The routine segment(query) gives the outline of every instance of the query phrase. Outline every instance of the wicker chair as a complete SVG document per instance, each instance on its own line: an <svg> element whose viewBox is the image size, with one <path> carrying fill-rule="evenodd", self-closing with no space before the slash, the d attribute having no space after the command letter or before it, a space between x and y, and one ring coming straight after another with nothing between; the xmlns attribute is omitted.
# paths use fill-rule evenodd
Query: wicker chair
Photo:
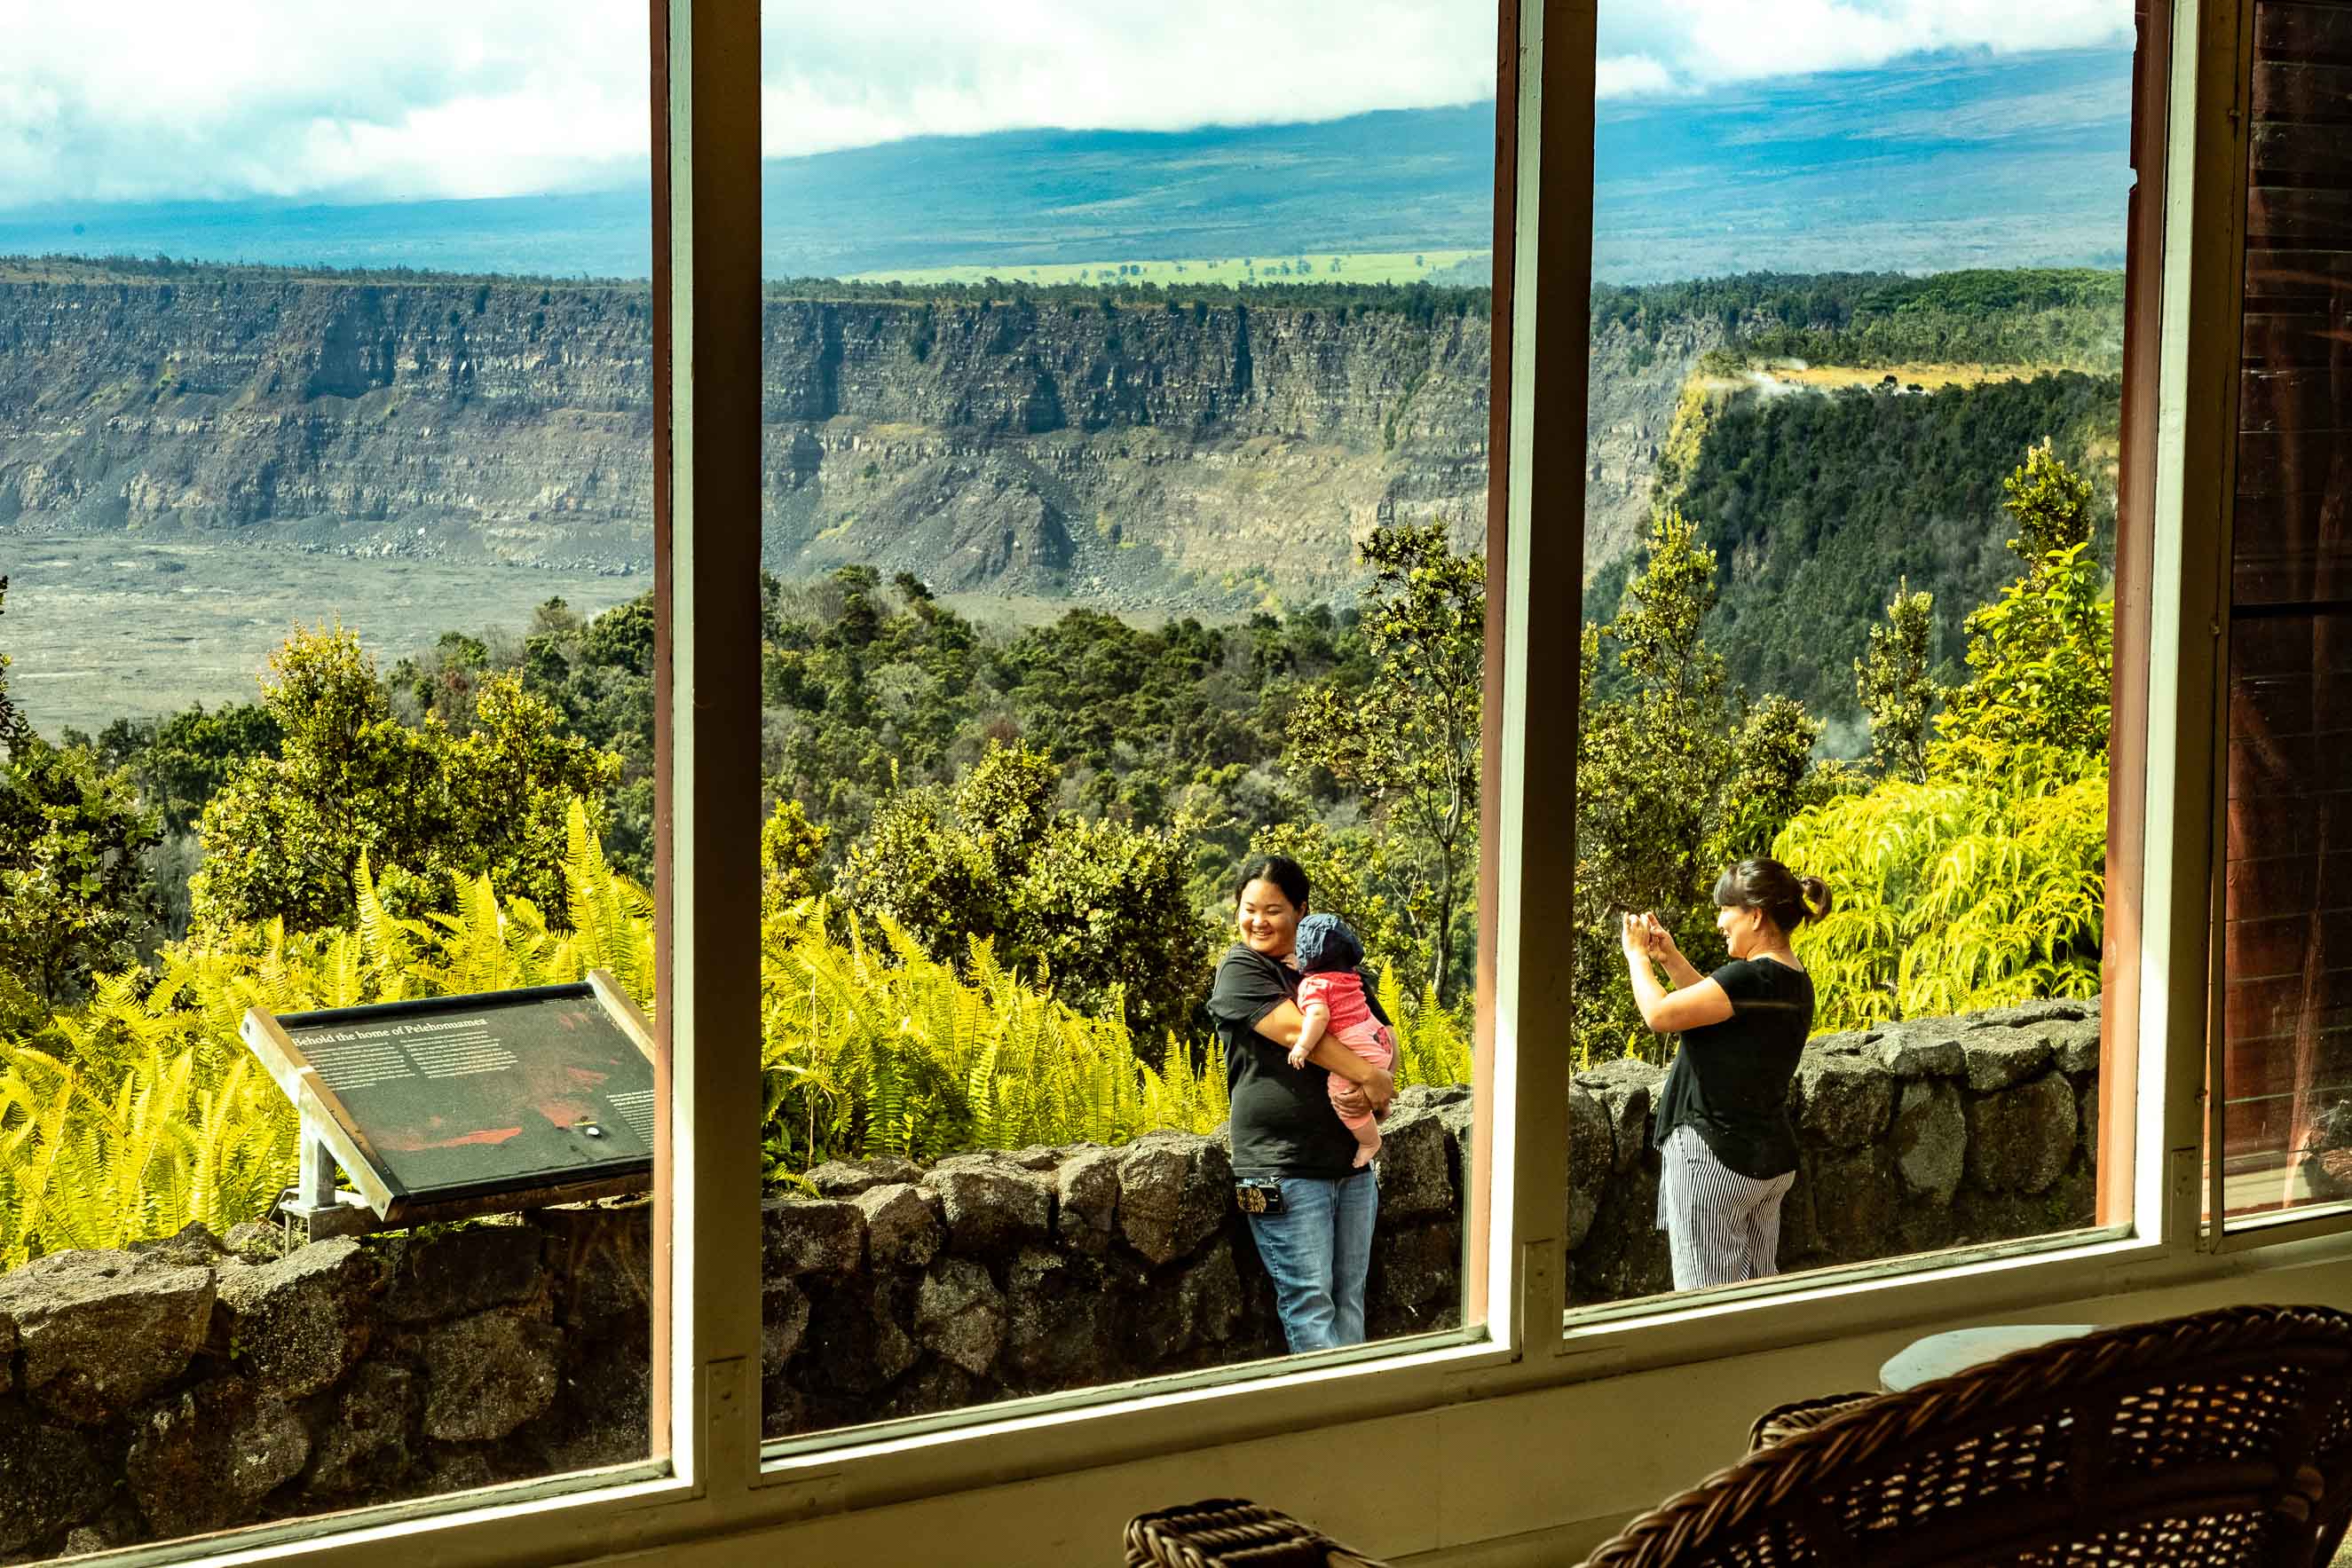
<svg viewBox="0 0 2352 1568"><path fill-rule="evenodd" d="M1638 1518L1586 1560L1585 1568L1789 1568L1814 1564L1879 1568L2162 1564L2174 1568L2305 1568L2328 1560L2352 1515L2352 1316L2322 1308L2243 1307L2121 1328L2029 1350L1900 1394L1814 1401L1766 1416L1747 1458ZM1282 1514L1227 1500L1143 1517L1129 1526L1128 1563L1201 1568L1320 1568L1369 1563Z"/></svg>
<svg viewBox="0 0 2352 1568"><path fill-rule="evenodd" d="M1588 1559L1587 1568L1767 1568L1815 1563L1930 1568L1965 1564L2308 1565L2327 1559L2352 1509L2352 1317L2321 1308L2242 1307L2122 1328L2026 1351L1906 1392L1805 1412L1783 1434L1769 1416L1757 1434L1766 1447L1638 1519Z"/></svg>
<svg viewBox="0 0 2352 1568"><path fill-rule="evenodd" d="M1127 1568L1385 1568L1380 1562L1353 1552L1291 1517L1242 1500L1217 1498L1139 1516L1129 1523L1125 1535Z"/></svg>

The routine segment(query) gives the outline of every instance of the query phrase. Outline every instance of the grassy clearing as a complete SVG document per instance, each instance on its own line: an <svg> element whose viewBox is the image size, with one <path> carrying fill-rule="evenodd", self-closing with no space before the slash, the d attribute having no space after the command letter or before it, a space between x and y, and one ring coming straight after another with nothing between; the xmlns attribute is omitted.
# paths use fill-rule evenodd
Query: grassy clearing
<svg viewBox="0 0 2352 1568"><path fill-rule="evenodd" d="M847 282L899 283L913 287L941 284L977 284L992 278L1043 285L1157 283L1164 286L1202 282L1239 286L1297 283L1406 284L1423 280L1480 252L1451 248L1421 252L1263 255L1173 260L1129 258L1070 264L1006 264L890 270L854 275Z"/></svg>
<svg viewBox="0 0 2352 1568"><path fill-rule="evenodd" d="M1863 367L1813 364L1801 369L1778 366L1760 367L1760 372L1780 382L1823 390L1877 386L1891 376L1906 389L1915 385L1930 392L1957 388L1967 388L2000 382L2021 381L2079 367L2057 364L1996 365L1916 362L1886 366Z"/></svg>

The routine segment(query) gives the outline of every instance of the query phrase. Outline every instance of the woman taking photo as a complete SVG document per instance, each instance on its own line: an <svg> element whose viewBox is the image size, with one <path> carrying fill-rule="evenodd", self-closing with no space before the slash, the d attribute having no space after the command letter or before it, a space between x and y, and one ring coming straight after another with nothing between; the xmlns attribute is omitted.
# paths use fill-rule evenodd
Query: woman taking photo
<svg viewBox="0 0 2352 1568"><path fill-rule="evenodd" d="M1780 1207L1797 1169L1797 1146L1785 1100L1815 1014L1812 980L1790 949L1790 936L1801 924L1829 915L1834 904L1827 885L1816 877L1798 878L1778 861L1757 857L1740 862L1720 876L1712 894L1730 960L1708 977L1696 972L1654 915L1623 916L1622 940L1634 994L1645 1022L1656 1033L1682 1033L1683 1044L1659 1092L1654 1134L1662 1160L1657 1226L1667 1232L1676 1290L1739 1282L1776 1273ZM1661 967L1675 988L1668 992L1658 980Z"/></svg>
<svg viewBox="0 0 2352 1568"><path fill-rule="evenodd" d="M1358 1088L1341 1105L1350 1115L1384 1107L1395 1094L1392 1077L1328 1035L1313 1048L1303 1069L1290 1068L1286 1052L1299 1040L1306 1019L1296 1002L1301 977L1289 963L1310 891L1304 870L1285 856L1255 856L1241 868L1234 886L1237 940L1219 964L1208 1007L1223 1045L1230 1087L1232 1152L1238 1203L1248 1217L1254 1240L1276 1287L1277 1309L1289 1351L1296 1353L1358 1343L1365 1338L1364 1293L1379 1199L1374 1169L1354 1166L1358 1143L1328 1092L1330 1074L1339 1074Z"/></svg>

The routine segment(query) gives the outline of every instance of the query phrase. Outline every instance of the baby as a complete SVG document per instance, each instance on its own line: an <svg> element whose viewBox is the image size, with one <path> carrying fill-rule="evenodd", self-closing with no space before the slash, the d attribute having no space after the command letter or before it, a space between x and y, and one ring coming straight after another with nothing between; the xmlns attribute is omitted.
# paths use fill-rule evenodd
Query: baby
<svg viewBox="0 0 2352 1568"><path fill-rule="evenodd" d="M1327 1032L1361 1059L1392 1071L1397 1047L1392 1032L1371 1013L1358 968L1365 956L1360 941L1347 925L1336 915L1316 913L1299 921L1293 956L1303 975L1297 999L1305 1019L1299 1040L1288 1054L1289 1066L1300 1069ZM1346 1078L1332 1072L1328 1084L1337 1112L1360 1145L1352 1163L1356 1169L1369 1165L1378 1152L1382 1140L1372 1114L1339 1112L1335 1102L1352 1087Z"/></svg>

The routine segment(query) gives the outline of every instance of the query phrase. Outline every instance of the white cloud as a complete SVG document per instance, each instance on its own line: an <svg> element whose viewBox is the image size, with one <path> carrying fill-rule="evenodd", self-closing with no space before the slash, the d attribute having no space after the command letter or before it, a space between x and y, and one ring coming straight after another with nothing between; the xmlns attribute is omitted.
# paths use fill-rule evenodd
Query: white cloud
<svg viewBox="0 0 2352 1568"><path fill-rule="evenodd" d="M1601 98L1607 99L1659 94L1672 90L1675 80L1664 65L1648 55L1604 55L1596 60L1596 91Z"/></svg>
<svg viewBox="0 0 2352 1568"><path fill-rule="evenodd" d="M763 141L768 156L801 154L919 134L968 134L1003 129L1069 128L1169 131L1212 123L1244 124L1323 120L1374 110L1427 108L1479 101L1494 93L1495 29L1492 12L1459 0L1197 0L1179 6L1110 6L1064 0L773 0L763 7Z"/></svg>
<svg viewBox="0 0 2352 1568"><path fill-rule="evenodd" d="M0 207L46 201L268 195L337 199L492 195L633 183L642 178L647 141L644 0L409 0L400 7L294 0L0 0ZM1108 7L1090 0L771 0L762 7L764 151L779 157L929 134L1054 127L1161 131L1213 123L1265 123L1474 102L1493 92L1493 11L1479 0L1202 0L1181 6ZM1604 97L1657 96L1790 73L1870 67L1929 49L2021 51L2127 41L2131 0L1602 0L1600 85Z"/></svg>
<svg viewBox="0 0 2352 1568"><path fill-rule="evenodd" d="M1661 65L1673 89L1692 89L1789 75L1874 68L1911 56L1941 51L1987 52L1999 55L2127 44L2132 37L2132 0L1602 0L1601 23L1604 68L1612 50L1636 51ZM1615 92L1658 91L1662 84L1643 79ZM1605 68L1601 94L1614 96Z"/></svg>
<svg viewBox="0 0 2352 1568"><path fill-rule="evenodd" d="M279 0L108 4L0 1L0 206L42 201L258 195L473 196L592 186L640 179L648 141L646 13L641 0L412 0L399 7Z"/></svg>

